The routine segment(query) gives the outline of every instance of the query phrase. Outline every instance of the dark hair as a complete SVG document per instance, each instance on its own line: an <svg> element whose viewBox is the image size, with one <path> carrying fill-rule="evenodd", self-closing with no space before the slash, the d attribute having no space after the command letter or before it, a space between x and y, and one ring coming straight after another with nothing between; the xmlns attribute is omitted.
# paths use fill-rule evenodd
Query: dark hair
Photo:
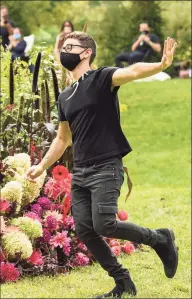
<svg viewBox="0 0 192 299"><path fill-rule="evenodd" d="M79 41L81 45L82 46L86 48L90 48L92 49L92 53L90 59L90 63L89 61L90 65L94 60L96 56L96 48L97 46L95 41L92 36L91 36L84 32L79 31L75 31L66 35L65 40L69 39L67 38L75 39Z"/></svg>
<svg viewBox="0 0 192 299"><path fill-rule="evenodd" d="M66 23L69 23L72 29L72 31L74 31L74 27L71 21L67 20L65 20L62 25L61 28L60 32L62 32L64 28Z"/></svg>

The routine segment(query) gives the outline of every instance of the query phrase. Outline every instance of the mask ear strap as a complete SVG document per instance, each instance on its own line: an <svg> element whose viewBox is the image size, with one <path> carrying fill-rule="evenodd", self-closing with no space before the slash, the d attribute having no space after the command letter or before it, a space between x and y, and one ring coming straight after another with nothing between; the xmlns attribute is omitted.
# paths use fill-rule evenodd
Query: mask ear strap
<svg viewBox="0 0 192 299"><path fill-rule="evenodd" d="M80 51L79 55L86 51L88 48L86 48L81 52Z"/></svg>

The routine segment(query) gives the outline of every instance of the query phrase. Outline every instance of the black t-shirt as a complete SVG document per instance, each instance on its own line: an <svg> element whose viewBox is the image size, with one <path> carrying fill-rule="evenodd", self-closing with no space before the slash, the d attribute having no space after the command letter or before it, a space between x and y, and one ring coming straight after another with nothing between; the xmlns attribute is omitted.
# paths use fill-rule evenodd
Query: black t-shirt
<svg viewBox="0 0 192 299"><path fill-rule="evenodd" d="M132 150L127 140L122 131L120 123L119 106L117 95L117 91L120 87L115 87L112 91L112 74L119 68L113 67L105 67L90 71L73 84L65 89L60 95L58 101L58 105L59 121L68 121L71 129L73 146L74 164L76 166L87 166L114 156L124 156Z"/></svg>
<svg viewBox="0 0 192 299"><path fill-rule="evenodd" d="M0 34L2 41L1 43L4 48L9 45L9 33L7 28L5 27L7 26L0 26ZM14 27L14 25L12 21L8 20L8 22L12 25L10 26Z"/></svg>
<svg viewBox="0 0 192 299"><path fill-rule="evenodd" d="M136 51L139 51L145 53L150 49L152 50L151 46L150 45L143 41L143 43L142 41L138 47L137 47ZM153 34L148 34L148 36L153 43L160 43L160 40L158 36L152 33Z"/></svg>

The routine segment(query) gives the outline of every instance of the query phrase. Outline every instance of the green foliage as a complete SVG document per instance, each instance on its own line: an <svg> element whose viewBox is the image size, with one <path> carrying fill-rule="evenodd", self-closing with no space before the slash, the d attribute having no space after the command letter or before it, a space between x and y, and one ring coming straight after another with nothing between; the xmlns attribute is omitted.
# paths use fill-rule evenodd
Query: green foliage
<svg viewBox="0 0 192 299"><path fill-rule="evenodd" d="M158 1L136 1L132 3L131 11L133 12L130 15L130 29L132 33L134 39L137 35L138 37L138 32L139 24L143 21L147 21L152 28L153 32L158 35L161 39L163 35L162 34L162 23L161 10Z"/></svg>
<svg viewBox="0 0 192 299"><path fill-rule="evenodd" d="M33 33L35 36L35 41L38 45L45 41L48 45L54 46L57 34L60 32L61 25L65 19L71 20L76 30L82 30L86 20L88 23L88 33L94 37L98 45L98 56L95 63L99 66L106 65L113 65L115 56L120 52L125 50L130 51L133 41L138 35L138 26L141 21L146 20L150 22L154 32L159 36L163 45L163 39L169 36L173 36L178 40L179 44L176 55L178 60L190 59L191 19L190 15L191 7L191 1L34 1L2 1L2 4L6 4L9 7L10 15L17 25L23 28L25 35ZM80 14L81 10L84 14Z"/></svg>
<svg viewBox="0 0 192 299"><path fill-rule="evenodd" d="M171 36L176 39L178 43L178 47L176 51L176 59L180 61L191 60L191 5L191 1L160 1L163 23L163 27L162 27L164 34L164 38L168 37L166 36Z"/></svg>
<svg viewBox="0 0 192 299"><path fill-rule="evenodd" d="M51 68L54 68L54 61L52 53L52 48L48 48L43 46L35 47L31 54L31 60L34 65L39 51L40 51L42 56L41 63L39 70L34 72L34 77L30 72L27 63L19 60L15 61L13 65L13 72L10 73L10 52L1 52L2 60L1 69L4 75L2 77L1 105L2 125L1 135L2 141L2 147L1 151L3 158L11 153L20 152L30 152L30 144L32 140L43 148L45 148L45 144L41 145L47 138L47 142L49 145L55 135L53 127L48 127L45 122L51 122L51 111L56 114L57 109L56 106L53 89L53 84ZM42 104L38 110L35 106L39 100L40 101L46 100L44 104L46 109L45 118L44 120L43 117ZM45 84L45 99L40 98L39 93L40 87L42 83ZM14 92L14 97L10 95L10 85ZM57 116L52 115L52 122L57 121ZM37 123L41 123L38 128ZM13 74L13 78L9 76Z"/></svg>

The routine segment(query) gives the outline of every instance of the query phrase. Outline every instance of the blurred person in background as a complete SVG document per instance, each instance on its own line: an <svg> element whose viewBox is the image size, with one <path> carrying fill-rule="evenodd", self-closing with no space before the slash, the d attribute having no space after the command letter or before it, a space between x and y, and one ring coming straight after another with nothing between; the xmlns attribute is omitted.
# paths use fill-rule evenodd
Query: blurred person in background
<svg viewBox="0 0 192 299"><path fill-rule="evenodd" d="M11 52L12 56L12 61L17 60L15 59L19 58L22 60L27 61L28 59L29 58L25 56L25 49L27 45L26 41L23 38L22 32L20 28L19 29L18 27L13 29L13 35L10 35L9 38L10 42L8 48Z"/></svg>
<svg viewBox="0 0 192 299"><path fill-rule="evenodd" d="M63 45L64 41L66 35L74 31L74 27L71 21L65 20L67 21L64 21L61 27L61 29L59 35L57 36L54 50L54 53L58 62L60 62L60 51Z"/></svg>
<svg viewBox="0 0 192 299"><path fill-rule="evenodd" d="M148 56L152 56L153 52L154 51L158 53L162 52L161 51L161 46L159 37L155 34L151 32L151 28L147 22L141 22L139 26L139 30L140 34L138 38L135 41L132 46L132 52L130 53L127 52L118 54L115 59L116 65L118 67L123 67L123 66L122 62L126 62L130 65L138 62L142 62L145 57Z"/></svg>
<svg viewBox="0 0 192 299"><path fill-rule="evenodd" d="M6 6L2 5L1 8L1 20L0 29L1 43L5 50L9 44L9 36L13 34L14 25L12 21L9 18L8 12L8 8Z"/></svg>

